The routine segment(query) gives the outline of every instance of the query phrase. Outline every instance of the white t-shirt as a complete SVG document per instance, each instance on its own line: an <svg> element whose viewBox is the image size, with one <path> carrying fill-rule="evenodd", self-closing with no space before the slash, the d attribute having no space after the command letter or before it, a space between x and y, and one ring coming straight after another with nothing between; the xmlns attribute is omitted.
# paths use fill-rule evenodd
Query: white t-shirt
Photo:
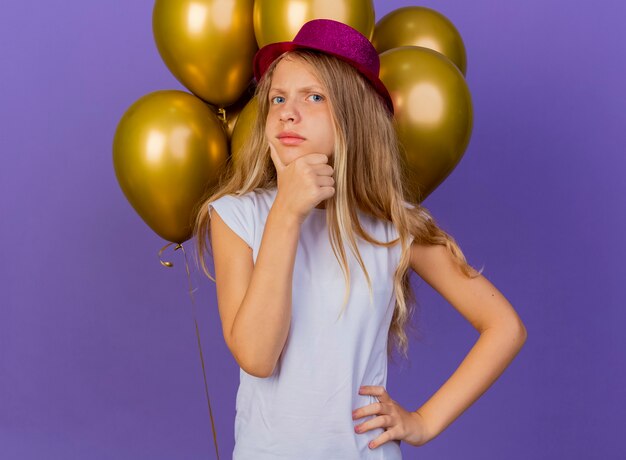
<svg viewBox="0 0 626 460"><path fill-rule="evenodd" d="M342 316L338 319L344 297L345 281L329 241L325 209L313 208L302 225L295 261L293 277L291 326L285 346L273 374L266 378L255 377L240 369L240 383L236 399L234 460L361 460L365 459L392 460L402 459L400 441L390 441L371 450L367 444L384 432L383 427L357 434L353 427L375 417L371 416L352 421L353 410L378 401L375 396L357 394L361 385L387 385L387 338L395 302L392 279L400 257L400 243L388 248L373 245L356 236L360 252L372 282L374 305L370 304L369 292L364 273L346 243L345 248L351 270L351 292ZM253 261L257 259L267 217L276 196L277 188L267 190L259 189L238 197L228 195L211 202L209 211L214 208L226 224L253 249ZM397 230L391 222L379 221L359 211L359 217L365 230L380 241L389 241L398 237Z"/></svg>

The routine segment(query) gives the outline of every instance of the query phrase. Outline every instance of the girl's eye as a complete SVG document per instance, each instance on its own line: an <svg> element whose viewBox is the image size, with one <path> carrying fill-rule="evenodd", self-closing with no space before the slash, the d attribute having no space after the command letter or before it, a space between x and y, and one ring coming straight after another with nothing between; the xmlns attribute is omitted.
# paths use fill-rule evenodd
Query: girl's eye
<svg viewBox="0 0 626 460"><path fill-rule="evenodd" d="M313 94L309 97L313 97L315 102L320 102L324 99L323 96L322 96L318 94Z"/></svg>
<svg viewBox="0 0 626 460"><path fill-rule="evenodd" d="M284 97L282 96L275 96L270 99L270 100L272 104L279 104L284 102ZM312 94L308 97L313 99L314 102L320 102L324 100L323 96L319 94Z"/></svg>
<svg viewBox="0 0 626 460"><path fill-rule="evenodd" d="M278 101L278 102L275 100L279 99L283 100L285 99L281 96L276 96L272 98L271 97L271 102L275 104L275 103L279 103L283 101Z"/></svg>

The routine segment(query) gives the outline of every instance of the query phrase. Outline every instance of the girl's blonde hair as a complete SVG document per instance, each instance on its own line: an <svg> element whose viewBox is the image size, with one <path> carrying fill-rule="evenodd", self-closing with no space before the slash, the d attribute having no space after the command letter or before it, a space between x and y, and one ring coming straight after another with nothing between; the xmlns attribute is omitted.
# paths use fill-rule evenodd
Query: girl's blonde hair
<svg viewBox="0 0 626 460"><path fill-rule="evenodd" d="M424 245L442 245L448 248L466 276L471 277L476 272L467 262L455 240L437 225L430 213L422 206L409 198L408 178L396 131L394 118L386 109L382 99L362 76L349 64L335 57L311 51L298 50L285 53L275 60L258 83L255 93L258 105L257 116L250 135L237 153L237 161L230 158L216 188L199 204L194 231L202 270L213 282L206 263L206 254L210 254L211 242L208 203L227 194L239 196L259 188L268 189L277 187L277 178L265 133L265 125L269 107L268 95L274 70L281 58L300 59L309 64L311 70L326 90L334 125L335 137L334 153L329 162L334 168L335 194L325 202L331 246L344 274L346 290L340 316L346 306L350 290L350 273L343 242L347 241L366 278L372 299L372 284L355 239L355 234L374 245L389 247L399 243L402 249L399 264L394 274L393 282L396 301L389 331L387 355L393 361L393 347L407 359L408 340L406 332L410 327L416 301L410 282L410 249L412 241ZM387 242L378 241L364 231L357 216L357 209L376 218L394 223L400 238Z"/></svg>

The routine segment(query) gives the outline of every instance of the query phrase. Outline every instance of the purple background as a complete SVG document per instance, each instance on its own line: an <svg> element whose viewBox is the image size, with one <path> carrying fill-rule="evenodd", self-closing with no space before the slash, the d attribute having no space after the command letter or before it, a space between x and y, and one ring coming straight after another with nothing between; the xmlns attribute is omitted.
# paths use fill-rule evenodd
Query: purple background
<svg viewBox="0 0 626 460"><path fill-rule="evenodd" d="M175 262L174 270L161 267L156 254L164 244L133 211L117 184L112 165L112 139L119 119L135 99L160 89L184 89L171 75L158 55L151 31L152 1L50 2L22 0L5 4L0 16L2 165L0 169L1 237L2 243L0 331L0 459L183 459L216 458L182 255L168 251L165 258ZM484 273L514 305L529 331L525 347L497 382L435 440L419 449L403 444L406 459L609 459L626 458L621 429L625 426L626 350L625 328L626 192L624 149L626 138L624 1L584 2L526 0L517 2L457 0L419 3L444 13L459 28L468 52L467 79L474 102L474 128L470 145L456 170L424 203L460 244L472 265L485 267ZM430 287L415 277L424 341L412 341L410 363L390 367L387 390L408 410L415 410L443 384L478 338L476 331ZM238 369L222 338L213 282L194 272L201 336L221 458L231 458ZM379 0L376 19L408 2Z"/></svg>

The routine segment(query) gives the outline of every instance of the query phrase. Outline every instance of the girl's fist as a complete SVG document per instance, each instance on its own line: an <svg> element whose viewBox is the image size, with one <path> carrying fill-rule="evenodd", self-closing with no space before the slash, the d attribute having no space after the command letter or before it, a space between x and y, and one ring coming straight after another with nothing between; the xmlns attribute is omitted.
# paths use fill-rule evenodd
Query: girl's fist
<svg viewBox="0 0 626 460"><path fill-rule="evenodd" d="M300 156L287 165L282 162L274 145L269 141L270 154L277 172L277 195L275 204L295 214L302 220L321 202L333 196L335 192L333 175L335 170L328 163L328 155L320 153L311 153Z"/></svg>

